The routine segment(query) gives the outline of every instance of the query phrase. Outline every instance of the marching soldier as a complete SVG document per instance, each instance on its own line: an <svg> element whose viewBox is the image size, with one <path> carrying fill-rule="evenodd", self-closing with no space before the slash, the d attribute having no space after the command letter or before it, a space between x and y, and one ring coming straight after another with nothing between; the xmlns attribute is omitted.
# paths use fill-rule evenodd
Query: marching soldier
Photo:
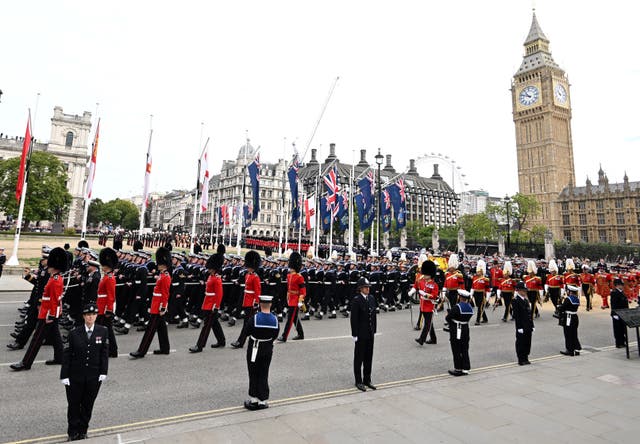
<svg viewBox="0 0 640 444"><path fill-rule="evenodd" d="M488 319L485 308L487 301L487 293L490 289L490 280L485 276L486 268L486 263L481 259L477 261L476 270L476 274L473 276L471 288L473 293L473 298L477 311L477 315L475 325L479 325L482 323L487 323Z"/></svg>
<svg viewBox="0 0 640 444"><path fill-rule="evenodd" d="M249 316L246 325L246 333L249 338L247 353L246 357L249 377L249 399L244 402L244 406L249 410L258 410L268 408L268 401L270 392L268 382L269 369L273 353L273 342L278 337L279 329L277 317L271 313L272 296L262 295L259 299L259 312ZM245 261L255 265L254 257Z"/></svg>
<svg viewBox="0 0 640 444"><path fill-rule="evenodd" d="M527 289L524 282L518 282L515 288L517 293L512 303L512 314L515 321L516 335L516 341L515 346L519 365L527 365L531 363L528 359L531 348L531 340L532 334L535 329L533 320L531 304L527 296Z"/></svg>
<svg viewBox="0 0 640 444"><path fill-rule="evenodd" d="M129 353L134 359L143 358L146 354L157 329L160 348L154 351L153 354L160 355L168 355L170 352L170 347L166 323L164 317L167 312L171 282L171 276L169 272L171 261L170 251L163 247L156 249L156 261L159 273L156 283L153 290L150 311L150 320L137 351Z"/></svg>
<svg viewBox="0 0 640 444"><path fill-rule="evenodd" d="M504 301L504 308L505 306L504 314L501 320L506 323L511 309L511 304L513 299L515 288L517 281L511 277L513 270L511 261L506 261L503 268L503 278L499 285L500 298Z"/></svg>
<svg viewBox="0 0 640 444"><path fill-rule="evenodd" d="M613 277L607 270L606 266L600 266L597 273L595 277L596 283L596 292L600 296L602 300L601 309L609 308L608 298L611 292Z"/></svg>
<svg viewBox="0 0 640 444"><path fill-rule="evenodd" d="M289 258L289 272L287 276L287 318L284 330L282 336L277 340L280 342L286 342L292 326L295 324L297 335L291 340L304 340L304 334L302 325L298 317L298 311L303 306L306 293L306 287L304 279L300 273L302 262L302 258L298 252L292 252Z"/></svg>
<svg viewBox="0 0 640 444"><path fill-rule="evenodd" d="M582 266L582 273L580 274L580 278L583 295L585 296L586 302L586 310L589 311L592 309L592 297L595 281L594 275L591 272L590 267L586 264Z"/></svg>
<svg viewBox="0 0 640 444"><path fill-rule="evenodd" d="M251 250L245 254L245 261L246 272L242 305L245 316L242 330L238 338L235 342L231 343L231 347L235 349L243 347L248 334L248 325L253 318L258 306L258 302L261 292L261 286L260 279L256 273L261 264L260 254L253 250ZM271 299L268 304L271 306Z"/></svg>
<svg viewBox="0 0 640 444"><path fill-rule="evenodd" d="M533 260L529 260L527 265L527 269L528 275L524 279L527 290L527 296L532 308L532 316L539 317L539 312L537 308L537 303L540 299L540 293L543 288L541 278L537 274L537 268Z"/></svg>
<svg viewBox="0 0 640 444"><path fill-rule="evenodd" d="M458 289L464 289L464 278L458 269L459 265L459 260L457 254L451 254L448 260L448 269L445 275L444 288L446 297L449 302L449 307L454 307L458 300ZM444 324L446 329L448 324Z"/></svg>
<svg viewBox="0 0 640 444"><path fill-rule="evenodd" d="M428 260L422 263L421 270L421 278L417 282L415 287L420 297L420 311L424 320L424 325L420 337L414 340L421 346L426 342L428 344L436 344L437 340L434 326L433 325L433 313L439 297L439 288L437 284L433 279L436 272L436 266L434 262ZM429 334L429 340L426 339Z"/></svg>
<svg viewBox="0 0 640 444"><path fill-rule="evenodd" d="M621 348L626 346L627 342L627 330L624 323L615 312L615 310L622 309L628 309L629 305L628 300L623 291L624 287L624 282L619 278L613 279L614 288L611 292L611 314L613 325L614 336L616 348Z"/></svg>
<svg viewBox="0 0 640 444"><path fill-rule="evenodd" d="M206 344L210 331L214 332L217 342L211 345L212 348L220 348L225 346L226 340L221 326L218 320L220 316L219 311L223 298L223 288L220 273L223 263L223 255L217 253L211 256L207 260L206 265L209 275L207 280L204 299L202 304L203 324L196 346L189 348L189 352L196 353L201 352Z"/></svg>
<svg viewBox="0 0 640 444"><path fill-rule="evenodd" d="M564 285L564 278L562 275L558 274L559 270L556 261L552 258L549 263L549 271L550 273L547 277L547 289L550 301L551 300L555 310L554 316L557 316L558 311L558 307L561 301L561 291Z"/></svg>
<svg viewBox="0 0 640 444"><path fill-rule="evenodd" d="M560 324L563 328L565 341L565 350L561 351L560 353L567 356L576 356L580 354L581 346L578 337L578 331L579 319L577 313L580 303L578 295L579 288L574 286L567 286L568 293L562 304L558 308Z"/></svg>
<svg viewBox="0 0 640 444"><path fill-rule="evenodd" d="M184 258L179 252L171 252L172 264L171 287L169 304L170 303L171 309L169 319L178 321L177 328L188 328L189 325L188 321L189 319L185 310L187 296L185 284L187 279L187 274L182 265Z"/></svg>
<svg viewBox="0 0 640 444"><path fill-rule="evenodd" d="M115 310L115 293L116 283L113 274L113 270L117 263L117 256L113 249L106 247L100 251L99 258L99 264L90 260L90 264L94 266L97 264L101 266L104 274L99 282L97 292L97 301L98 316L96 322L100 325L107 327L109 347L109 357L118 358L118 350L112 324Z"/></svg>
<svg viewBox="0 0 640 444"><path fill-rule="evenodd" d="M473 316L473 308L469 303L470 293L465 290L458 290L458 303L451 308L446 316L447 323L450 324L449 332L450 336L450 343L452 351L454 364L454 369L447 371L453 376L460 376L468 374L470 369L469 348L469 343L470 339L468 322Z"/></svg>

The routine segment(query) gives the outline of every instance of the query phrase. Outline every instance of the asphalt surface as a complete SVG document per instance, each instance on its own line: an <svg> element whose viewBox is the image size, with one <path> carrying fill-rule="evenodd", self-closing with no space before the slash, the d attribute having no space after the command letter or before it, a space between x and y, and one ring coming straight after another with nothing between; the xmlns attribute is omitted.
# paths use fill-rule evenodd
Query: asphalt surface
<svg viewBox="0 0 640 444"><path fill-rule="evenodd" d="M247 396L246 350L206 348L201 354L190 354L187 349L195 343L200 330L192 328L179 330L170 325L169 331L172 353L168 356L147 355L144 359L129 360L128 353L137 349L142 333L133 331L125 336L117 336L120 357L110 360L109 377L103 385L95 405L91 428L119 425L140 421L240 405ZM338 319L311 320L303 323L306 340L276 344L270 375L271 399L275 400L353 387L354 377L352 371L353 347L348 320L339 315ZM42 346L31 371L15 372L9 369L9 364L20 360L25 350L11 351L3 345L0 350L1 419L0 441L5 442L66 433L66 400L64 388L59 381L59 366L44 366L44 360L52 358L52 347ZM436 316L438 344L419 346L413 339L418 336L410 323L410 310L379 314L373 366L373 383L383 383L441 374L453 366L447 333L442 331L443 315ZM489 324L471 327L470 355L472 368L515 362L515 328L512 322L500 322L503 308L499 306L495 312L488 310ZM579 336L584 350L612 345L613 341L609 311L597 309L585 313L583 304L580 310ZM551 304L547 303L536 323L531 358L554 355L564 348L562 329L552 314ZM11 342L10 334L18 314L17 309L28 293L0 293L0 334L6 343ZM223 326L228 344L235 340L240 330L240 322L234 327ZM158 348L156 338L150 349ZM413 311L414 321L418 311L415 305ZM209 343L215 340L211 333Z"/></svg>

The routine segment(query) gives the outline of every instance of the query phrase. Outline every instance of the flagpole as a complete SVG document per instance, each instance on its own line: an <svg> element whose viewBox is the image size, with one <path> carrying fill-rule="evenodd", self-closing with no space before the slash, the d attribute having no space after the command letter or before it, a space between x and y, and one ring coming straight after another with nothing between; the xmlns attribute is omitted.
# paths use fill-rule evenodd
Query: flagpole
<svg viewBox="0 0 640 444"><path fill-rule="evenodd" d="M349 242L348 251L351 259L353 259L354 230L353 196L353 192L355 171L355 150L352 150L352 165L350 173L349 184Z"/></svg>
<svg viewBox="0 0 640 444"><path fill-rule="evenodd" d="M317 258L319 253L319 239L320 221L321 223L320 215L321 211L320 209L319 186L318 182L321 175L321 166L319 163L318 170L319 174L316 178L315 189L315 195L314 197L316 205L316 213L314 216L316 220L315 229L314 235L315 235L314 257Z"/></svg>
<svg viewBox="0 0 640 444"><path fill-rule="evenodd" d="M152 126L153 119L153 115L150 115L150 132L149 136L148 149L146 158L145 175L145 180L141 210L139 226L139 236L142 236L142 231L144 227L144 215L146 211L149 188L150 176L151 146L153 129Z"/></svg>
<svg viewBox="0 0 640 444"><path fill-rule="evenodd" d="M288 245L288 238L289 230L288 228L285 232L285 241L284 239L285 247L289 246ZM287 218L288 220L289 211L288 207L285 211L285 218ZM286 251L286 248L285 249Z"/></svg>
<svg viewBox="0 0 640 444"><path fill-rule="evenodd" d="M215 214L216 222L216 232L215 243L212 242L212 246L218 244L219 228L220 223L218 211L219 212L221 213L220 206L221 206L220 197L220 179L218 182L217 199L216 216Z"/></svg>
<svg viewBox="0 0 640 444"><path fill-rule="evenodd" d="M301 253L301 248L302 228L302 205L299 205L299 212L298 221L299 225L298 244L298 253ZM302 196L302 202L305 202L306 197L306 193L303 189Z"/></svg>
<svg viewBox="0 0 640 444"><path fill-rule="evenodd" d="M191 234L190 243L190 253L194 254L194 243L196 235L196 222L198 214L199 204L198 193L200 185L200 180L201 164L202 158L209 142L209 137L207 140L198 159L197 168L197 176L195 192L193 217ZM202 144L202 137L200 142Z"/></svg>

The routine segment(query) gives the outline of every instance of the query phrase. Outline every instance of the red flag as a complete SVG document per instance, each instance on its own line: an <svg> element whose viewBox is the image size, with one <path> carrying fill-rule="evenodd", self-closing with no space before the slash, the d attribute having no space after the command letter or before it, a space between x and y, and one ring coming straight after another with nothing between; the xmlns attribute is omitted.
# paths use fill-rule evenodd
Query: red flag
<svg viewBox="0 0 640 444"><path fill-rule="evenodd" d="M86 190L85 194L87 199L90 199L92 196L92 191L95 174L97 159L98 144L99 140L100 119L99 118L97 125L93 146L92 151L89 168L89 172L86 185Z"/></svg>
<svg viewBox="0 0 640 444"><path fill-rule="evenodd" d="M29 154L31 142L31 131L30 110L27 123L26 132L23 144L20 166L16 187L16 198L18 202L20 201L25 179L25 172L27 160Z"/></svg>

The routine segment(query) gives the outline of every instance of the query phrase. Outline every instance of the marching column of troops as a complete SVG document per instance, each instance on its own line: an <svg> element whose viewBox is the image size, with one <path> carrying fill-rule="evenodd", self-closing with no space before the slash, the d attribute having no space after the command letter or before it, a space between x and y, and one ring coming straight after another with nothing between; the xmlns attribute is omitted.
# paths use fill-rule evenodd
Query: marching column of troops
<svg viewBox="0 0 640 444"><path fill-rule="evenodd" d="M437 343L432 313L446 309L445 330L449 332L456 375L466 374L470 366L468 361L469 321L479 326L489 322L489 316L499 307L501 321L515 320L519 363L526 364L533 323L543 302L551 301L565 335L565 355L576 355L580 352L577 312L581 297L585 298L587 311L593 309L595 294L600 297L602 309L621 309L637 299L640 273L633 263L619 264L609 268L603 260L596 264L568 259L555 261L489 258L469 259L452 253L448 258L436 258L421 254L376 257L356 255L326 260L306 258L295 252L285 257L261 256L253 250L244 257L227 253L221 244L214 255L172 251L170 242L153 253L144 247L167 240L158 234L154 239L133 240L133 250L103 248L98 255L82 240L73 254L60 248L43 247L38 270L26 270L25 279L34 285L30 298L23 306L9 349L22 350L33 338L23 359L10 367L15 370L29 370L41 343L54 345L54 356L47 364L61 364L63 344L59 327L69 330L83 323L83 308L89 303L97 304L97 324L107 327L110 358L118 357L117 335L129 334L133 329L144 332L139 349L131 353L132 358L143 358L157 332L160 345L155 354L169 354L169 325L187 329L202 328L189 352L202 352L212 331L215 338L211 348L225 347L227 343L221 323L233 326L239 320L243 321L237 340L229 344L234 348L243 348L258 309L260 295L270 296L270 309L279 322L286 321L278 341L304 340L303 321L349 317L353 299L360 294L358 282L365 278L378 313L405 310L419 303L419 312L414 328L422 332L416 341L420 346ZM620 319L613 314L615 345L622 348L626 343L626 331Z"/></svg>

